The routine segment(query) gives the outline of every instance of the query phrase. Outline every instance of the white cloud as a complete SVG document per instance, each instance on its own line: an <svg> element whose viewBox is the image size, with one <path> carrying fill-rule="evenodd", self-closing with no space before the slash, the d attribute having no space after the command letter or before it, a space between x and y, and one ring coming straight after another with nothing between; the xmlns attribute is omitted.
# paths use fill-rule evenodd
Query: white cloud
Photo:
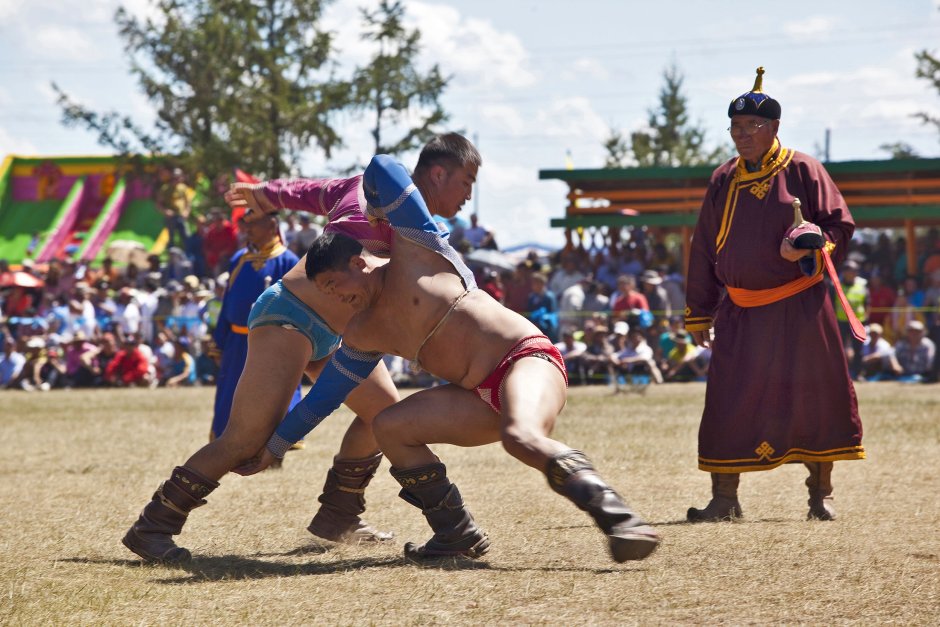
<svg viewBox="0 0 940 627"><path fill-rule="evenodd" d="M49 58L67 58L72 62L97 60L103 57L100 48L93 42L78 28L62 25L52 24L38 27L35 33L35 42L42 56Z"/></svg>
<svg viewBox="0 0 940 627"><path fill-rule="evenodd" d="M480 107L479 113L483 122L494 133L501 134L505 134L513 136L518 136L524 133L526 129L526 122L518 108L509 105L501 104L485 104Z"/></svg>
<svg viewBox="0 0 940 627"><path fill-rule="evenodd" d="M565 65L562 69L560 73L561 78L567 80L582 80L587 79L601 81L605 81L610 78L610 74L604 65L597 58L581 57Z"/></svg>
<svg viewBox="0 0 940 627"><path fill-rule="evenodd" d="M828 37L833 29L839 22L836 18L825 16L812 16L801 20L788 22L783 25L783 32L787 35L796 40L801 41L822 40Z"/></svg>
<svg viewBox="0 0 940 627"><path fill-rule="evenodd" d="M602 141L609 131L609 126L605 120L595 112L589 99L585 97L555 98L547 107L539 110L535 117L534 123L540 134L552 137L589 137L596 138Z"/></svg>
<svg viewBox="0 0 940 627"><path fill-rule="evenodd" d="M21 8L25 6L25 0L0 0L0 19L6 20L14 17L18 13L20 12Z"/></svg>
<svg viewBox="0 0 940 627"><path fill-rule="evenodd" d="M7 155L25 155L29 156L38 154L40 152L32 142L20 136L14 136L4 128L0 127L0 159Z"/></svg>

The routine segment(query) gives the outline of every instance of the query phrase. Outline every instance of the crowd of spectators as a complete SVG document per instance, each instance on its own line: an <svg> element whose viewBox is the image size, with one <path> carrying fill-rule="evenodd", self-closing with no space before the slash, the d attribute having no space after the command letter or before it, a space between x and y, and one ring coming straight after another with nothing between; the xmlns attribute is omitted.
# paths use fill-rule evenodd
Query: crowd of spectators
<svg viewBox="0 0 940 627"><path fill-rule="evenodd" d="M0 387L40 391L58 388L113 386L171 386L212 384L216 370L209 334L220 309L230 256L241 246L238 229L226 210L211 206L180 222L178 210L167 213L176 231L172 246L162 255L150 255L144 264L117 264L107 257L99 264L84 265L71 260L55 260L39 266L27 258L16 272L0 259L0 332L4 341L0 363ZM452 241L477 275L479 286L506 306L527 316L560 348L573 385L604 384L626 389L674 381L705 380L711 351L695 345L683 327L684 283L680 248L643 229L634 227L617 247L593 251L572 247L547 255L533 250L521 259L497 252L496 234L472 216L469 225L451 224ZM845 344L853 378L863 380L937 381L936 343L940 340L940 241L936 228L927 230L918 243L917 273L909 276L905 242L884 232L855 240L842 272L843 288L870 333L867 343L854 344L846 326ZM322 227L307 213L285 213L281 232L287 246L301 257ZM385 360L398 384L429 386L436 382L404 359L390 357ZM498 255L474 256L479 249Z"/></svg>

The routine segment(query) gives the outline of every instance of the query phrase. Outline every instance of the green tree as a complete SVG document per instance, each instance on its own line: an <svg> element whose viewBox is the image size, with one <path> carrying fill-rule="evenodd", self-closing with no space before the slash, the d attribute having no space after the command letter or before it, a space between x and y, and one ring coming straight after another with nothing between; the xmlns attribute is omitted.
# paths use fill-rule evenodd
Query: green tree
<svg viewBox="0 0 940 627"><path fill-rule="evenodd" d="M919 156L915 149L910 145L904 142L895 142L879 145L879 150L887 152L891 155L891 159L908 159L919 158Z"/></svg>
<svg viewBox="0 0 940 627"><path fill-rule="evenodd" d="M157 113L155 128L147 131L128 116L115 111L98 113L76 102L54 84L65 125L86 127L98 134L98 141L124 155L138 153L165 156L192 174L203 172L214 174L237 166L266 177L277 177L296 171L301 153L314 144L328 155L342 143L330 120L333 113L349 105L349 85L334 77L332 34L318 28L324 0L155 0L158 19L139 20L121 6L114 16L133 74Z"/></svg>
<svg viewBox="0 0 940 627"><path fill-rule="evenodd" d="M940 58L932 54L925 50L914 55L918 63L916 72L916 76L926 80L931 83L936 90L940 93ZM925 112L921 112L914 115L925 124L934 126L940 132L940 117L935 116Z"/></svg>
<svg viewBox="0 0 940 627"><path fill-rule="evenodd" d="M664 167L710 165L726 160L733 153L726 144L707 151L705 145L706 130L690 123L687 97L682 93L683 77L675 63L663 71L664 84L659 94L659 103L657 107L648 110L647 128L630 133L629 153L635 163L641 167ZM621 167L627 163L627 153L623 150L629 142L619 131L613 130L605 143L608 154L606 167Z"/></svg>
<svg viewBox="0 0 940 627"><path fill-rule="evenodd" d="M405 12L401 1L382 0L376 10L360 9L365 29L362 38L377 44L377 51L366 66L356 69L352 80L355 108L371 117L375 153L396 154L418 148L437 133L440 126L449 119L440 102L440 98L450 79L442 74L437 63L425 73L419 72L416 65L420 51L420 31L407 29L403 23ZM396 139L387 139L391 132L397 133Z"/></svg>
<svg viewBox="0 0 940 627"><path fill-rule="evenodd" d="M607 152L605 159L604 168L622 168L628 166L631 152L629 142L624 136L620 130L612 127L609 135L604 143L604 147Z"/></svg>

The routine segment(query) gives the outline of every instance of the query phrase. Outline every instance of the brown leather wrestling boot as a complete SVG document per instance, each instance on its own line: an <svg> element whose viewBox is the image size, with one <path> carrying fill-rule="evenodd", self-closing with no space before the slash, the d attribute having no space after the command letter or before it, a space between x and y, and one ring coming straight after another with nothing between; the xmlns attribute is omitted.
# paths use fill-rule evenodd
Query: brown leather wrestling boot
<svg viewBox="0 0 940 627"><path fill-rule="evenodd" d="M655 550L660 541L658 533L626 505L621 498L598 474L584 453L576 450L568 450L554 456L549 462L545 472L552 489L570 500L580 509L588 513L603 532L607 535L611 554L615 561L620 562L645 558Z"/></svg>
<svg viewBox="0 0 940 627"><path fill-rule="evenodd" d="M473 558L480 557L488 551L490 542L487 535L477 527L471 515L465 506L457 487L446 478L446 467L441 462L408 469L391 469L391 474L403 488L398 495L404 500L420 508L434 532L432 538L422 545L409 542L405 544L404 553L407 558L415 560L462 556Z"/></svg>
<svg viewBox="0 0 940 627"><path fill-rule="evenodd" d="M688 508L687 518L688 522L712 522L727 521L743 517L743 513L737 497L737 491L740 479L740 473L711 473L712 487L712 498L704 509Z"/></svg>
<svg viewBox="0 0 940 627"><path fill-rule="evenodd" d="M831 479L831 474L834 462L804 462L810 474L805 483L809 491L809 511L807 515L807 520L814 520L831 521L836 519L836 513L834 507L832 494L833 490Z"/></svg>
<svg viewBox="0 0 940 627"><path fill-rule="evenodd" d="M330 541L357 544L363 542L379 542L391 540L395 534L378 530L358 517L365 511L366 505L364 493L381 462L383 455L379 453L367 458L354 460L334 458L334 464L328 472L323 491L318 500L322 504L307 529L314 535Z"/></svg>
<svg viewBox="0 0 940 627"><path fill-rule="evenodd" d="M185 563L191 559L190 551L174 544L172 536L180 533L190 511L195 508L206 504L205 497L213 491L219 484L184 466L179 466L174 469L169 480L165 481L154 494L151 502L146 505L138 518L121 541L126 547L147 562L174 565Z"/></svg>

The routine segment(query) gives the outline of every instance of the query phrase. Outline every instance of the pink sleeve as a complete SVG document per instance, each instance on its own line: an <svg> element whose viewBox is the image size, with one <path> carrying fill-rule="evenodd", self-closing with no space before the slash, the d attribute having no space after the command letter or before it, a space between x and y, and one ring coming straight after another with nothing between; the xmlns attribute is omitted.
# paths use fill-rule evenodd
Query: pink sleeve
<svg viewBox="0 0 940 627"><path fill-rule="evenodd" d="M306 211L317 215L326 216L335 199L335 194L344 179L277 179L258 184L254 189L262 191L267 199L277 207L297 211Z"/></svg>

